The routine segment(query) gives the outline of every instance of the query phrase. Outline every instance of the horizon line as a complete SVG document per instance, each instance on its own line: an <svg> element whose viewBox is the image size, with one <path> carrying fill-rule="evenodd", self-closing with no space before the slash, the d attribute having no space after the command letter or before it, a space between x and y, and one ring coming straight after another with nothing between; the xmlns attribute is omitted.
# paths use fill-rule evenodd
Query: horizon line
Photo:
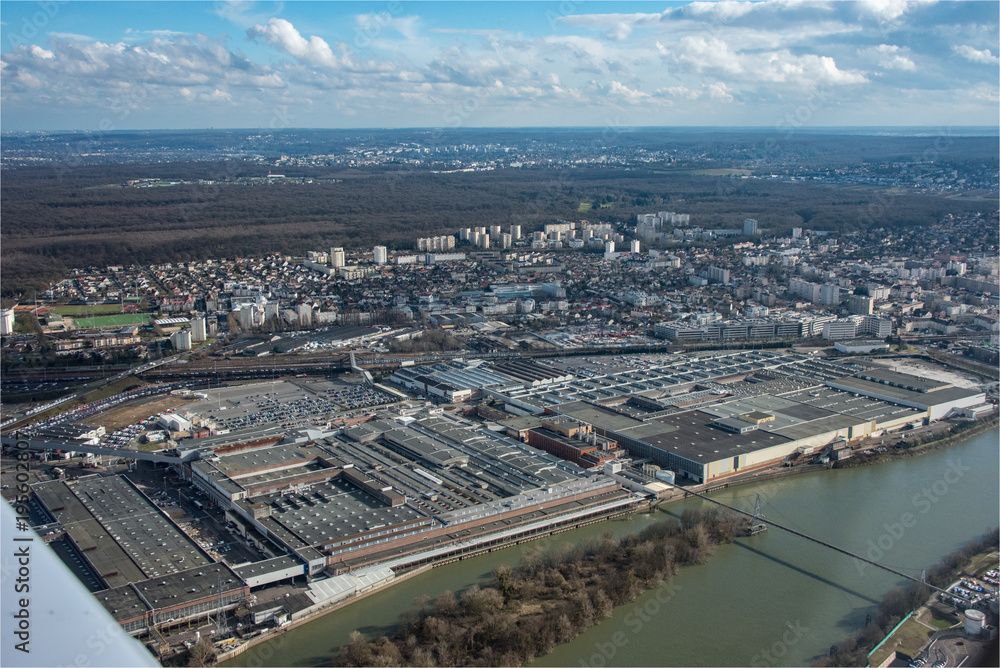
<svg viewBox="0 0 1000 668"><path fill-rule="evenodd" d="M136 132L229 131L262 131L277 132L300 131L433 131L456 132L490 130L513 131L548 130L576 130L583 131L612 130L616 132L630 132L638 130L735 130L768 131L787 133L832 130L938 130L944 132L952 129L973 130L983 130L1000 133L1000 126L943 124L923 125L823 125L789 127L767 125L602 125L541 125L519 126L463 126L455 127L433 126L402 126L396 127L376 126L336 127L312 126L273 128L258 126L159 128L121 128L105 130L95 129L0 129L0 133L9 134L51 133L55 132L105 134Z"/></svg>

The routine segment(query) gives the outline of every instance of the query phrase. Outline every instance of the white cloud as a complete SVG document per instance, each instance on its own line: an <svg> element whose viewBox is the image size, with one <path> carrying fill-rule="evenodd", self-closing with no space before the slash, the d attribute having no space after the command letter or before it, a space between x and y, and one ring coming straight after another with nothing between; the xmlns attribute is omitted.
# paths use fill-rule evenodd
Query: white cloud
<svg viewBox="0 0 1000 668"><path fill-rule="evenodd" d="M308 39L304 38L290 22L284 19L272 18L264 25L256 24L247 30L247 37L253 41L261 41L275 48L288 54L305 64L334 68L338 66L338 60L327 42L318 36L312 36Z"/></svg>
<svg viewBox="0 0 1000 668"><path fill-rule="evenodd" d="M77 41L97 41L90 36L73 33L63 32L49 32L48 35L50 38L63 39L69 39Z"/></svg>
<svg viewBox="0 0 1000 668"><path fill-rule="evenodd" d="M707 87L708 97L714 101L729 102L733 102L733 96L728 91L726 84L721 82L716 82Z"/></svg>
<svg viewBox="0 0 1000 668"><path fill-rule="evenodd" d="M29 47L30 54L34 57L43 60L51 60L55 58L55 54L51 51L47 50L36 45L32 45Z"/></svg>
<svg viewBox="0 0 1000 668"><path fill-rule="evenodd" d="M679 41L676 50L665 49L659 44L658 49L670 60L692 71L737 79L742 82L754 82L811 86L827 84L841 85L865 83L869 81L862 72L839 69L833 57L812 54L796 55L785 49L773 51L745 52L736 52L724 41L715 37L689 36Z"/></svg>
<svg viewBox="0 0 1000 668"><path fill-rule="evenodd" d="M890 69L906 71L916 71L916 64L905 54L908 50L896 45L881 44L872 49L863 50L864 54L873 57L880 67L884 69Z"/></svg>
<svg viewBox="0 0 1000 668"><path fill-rule="evenodd" d="M632 103L648 100L650 96L649 94L641 91L632 89L625 85L617 81L611 81L609 85L601 87L607 94L618 99Z"/></svg>
<svg viewBox="0 0 1000 668"><path fill-rule="evenodd" d="M1000 62L1000 57L994 56L989 49L983 49L979 50L967 45L958 45L953 47L953 51L964 58L974 63L991 64Z"/></svg>
<svg viewBox="0 0 1000 668"><path fill-rule="evenodd" d="M915 8L924 5L933 4L937 0L861 0L858 4L862 15L869 15L882 22L890 23L896 21Z"/></svg>
<svg viewBox="0 0 1000 668"><path fill-rule="evenodd" d="M108 43L64 37L50 37L50 50L37 46L18 46L0 56L4 74L0 84L5 103L26 102L32 90L44 89L47 103L65 107L110 110L114 118L126 118L136 111L153 109L187 99L208 103L229 103L235 98L234 90L257 91L279 89L287 85L278 73L252 63L240 54L228 50L223 42L200 35L188 37L160 37L137 44L122 42Z"/></svg>
<svg viewBox="0 0 1000 668"><path fill-rule="evenodd" d="M214 4L213 13L243 28L248 28L256 24L261 23L281 12L284 3L279 2L267 10L255 11L260 5L253 0L224 0Z"/></svg>

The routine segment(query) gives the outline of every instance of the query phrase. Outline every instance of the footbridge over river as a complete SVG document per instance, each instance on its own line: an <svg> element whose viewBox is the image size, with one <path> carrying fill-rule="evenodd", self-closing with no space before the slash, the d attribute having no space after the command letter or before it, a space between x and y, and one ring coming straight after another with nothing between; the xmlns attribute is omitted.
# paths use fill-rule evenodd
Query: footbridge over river
<svg viewBox="0 0 1000 668"><path fill-rule="evenodd" d="M771 526L802 538L813 542L857 560L889 572L898 576L925 586L937 592L949 593L945 590L934 586L924 580L902 572L814 537L765 518L759 512L749 513L711 498L705 494L689 490L684 490L685 494L699 497L707 501L725 508L749 519L752 527L763 524L764 525Z"/></svg>

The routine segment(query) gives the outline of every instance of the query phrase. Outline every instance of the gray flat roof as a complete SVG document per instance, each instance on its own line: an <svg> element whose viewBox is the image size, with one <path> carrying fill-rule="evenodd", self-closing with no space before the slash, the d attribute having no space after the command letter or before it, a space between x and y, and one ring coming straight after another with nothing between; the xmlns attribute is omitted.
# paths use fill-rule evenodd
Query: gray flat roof
<svg viewBox="0 0 1000 668"><path fill-rule="evenodd" d="M164 516L158 508L147 501L126 481L118 476L79 480L70 488L75 495L121 547L142 570L146 577L160 577L210 563L197 545Z"/></svg>
<svg viewBox="0 0 1000 668"><path fill-rule="evenodd" d="M924 393L936 391L951 386L948 383L898 372L882 367L877 367L858 372L853 376L879 383L885 383L899 387Z"/></svg>
<svg viewBox="0 0 1000 668"><path fill-rule="evenodd" d="M881 395L894 399L911 402L925 408L971 397L984 392L980 390L949 387L930 392L920 392L852 377L841 377L828 382L832 385L834 384L862 393L869 393Z"/></svg>
<svg viewBox="0 0 1000 668"><path fill-rule="evenodd" d="M308 491L301 494L291 494L256 497L255 501L268 503L272 508L271 520L281 525L298 536L310 546L363 533L379 525L394 525L427 517L406 505L390 507L349 483L341 480L330 480L314 486Z"/></svg>
<svg viewBox="0 0 1000 668"><path fill-rule="evenodd" d="M220 588L223 593L241 590L244 586L243 580L225 564L215 563L200 566L166 576L157 577L135 582L133 587L138 590L154 611L171 608L211 596L218 596ZM99 592L95 595L100 603L119 621L127 619L143 613L148 608L135 593L132 586L124 585L113 589Z"/></svg>
<svg viewBox="0 0 1000 668"><path fill-rule="evenodd" d="M95 572L103 577L110 587L114 587L133 581L138 581L147 577L121 546L117 544L111 534L104 528L72 493L62 480L38 484L33 487L40 501L62 524L69 537L84 554Z"/></svg>
<svg viewBox="0 0 1000 668"><path fill-rule="evenodd" d="M756 430L740 435L710 426L716 417L700 411L687 411L652 419L639 427L620 431L623 435L646 443L655 448L701 463L706 463L785 443L792 440L782 435Z"/></svg>
<svg viewBox="0 0 1000 668"><path fill-rule="evenodd" d="M234 569L239 576L245 580L258 576L274 572L279 572L297 566L304 566L305 564L300 560L288 555L281 556L236 567Z"/></svg>
<svg viewBox="0 0 1000 668"><path fill-rule="evenodd" d="M587 423L596 425L610 430L619 431L641 425L642 421L621 414L606 408L584 402L570 402L559 406L555 409L558 413L569 416Z"/></svg>

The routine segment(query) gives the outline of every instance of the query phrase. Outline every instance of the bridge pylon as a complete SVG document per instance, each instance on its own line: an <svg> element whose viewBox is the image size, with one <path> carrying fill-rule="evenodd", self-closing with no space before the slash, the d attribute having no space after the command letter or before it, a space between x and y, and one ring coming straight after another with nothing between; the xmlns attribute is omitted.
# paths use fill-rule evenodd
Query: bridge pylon
<svg viewBox="0 0 1000 668"><path fill-rule="evenodd" d="M764 517L761 508L761 498L758 493L756 496L754 511L752 516L749 521L749 533L751 536L759 534L767 530L767 525L764 521Z"/></svg>

